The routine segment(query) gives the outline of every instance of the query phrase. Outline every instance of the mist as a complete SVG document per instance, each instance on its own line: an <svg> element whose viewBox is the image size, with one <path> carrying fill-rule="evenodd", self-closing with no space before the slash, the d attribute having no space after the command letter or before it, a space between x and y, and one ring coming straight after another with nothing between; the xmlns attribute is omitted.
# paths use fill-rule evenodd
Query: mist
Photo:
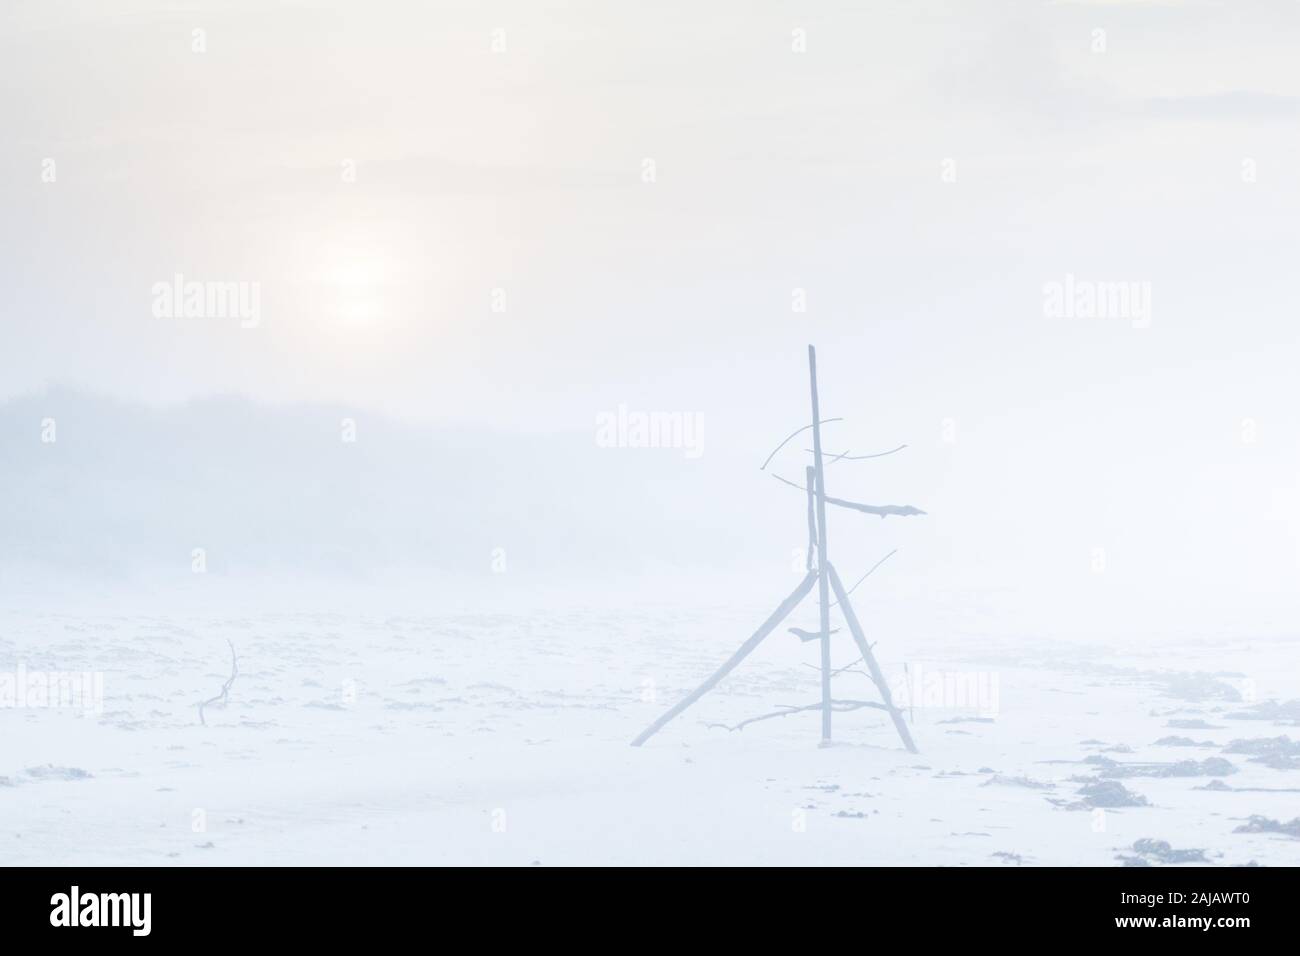
<svg viewBox="0 0 1300 956"><path fill-rule="evenodd" d="M112 863L862 863L1107 865L1143 858L1156 838L1236 864L1295 862L1266 820L1281 825L1297 757L1277 739L1296 719L1300 593L1300 350L1292 272L1300 217L1300 12L1293 4L1011 3L609 4L17 1L0 13L0 563L0 673L98 674L98 709L0 707L20 740L4 758L30 859L81 859L84 833L61 831L61 813L91 792L92 859ZM810 514L805 469L814 464L808 346L816 351L826 521ZM189 814L216 807L211 838L190 838ZM277 830L287 807L309 808L313 829ZM385 843L360 834L361 825L429 838ZM828 588L831 556L858 618ZM879 814L902 836L893 844L870 835ZM914 508L880 517L841 503Z"/></svg>

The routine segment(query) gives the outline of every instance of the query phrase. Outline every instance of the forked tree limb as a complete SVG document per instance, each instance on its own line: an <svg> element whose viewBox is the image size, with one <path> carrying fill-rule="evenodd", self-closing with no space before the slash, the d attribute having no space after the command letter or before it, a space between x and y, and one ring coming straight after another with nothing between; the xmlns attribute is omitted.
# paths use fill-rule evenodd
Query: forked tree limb
<svg viewBox="0 0 1300 956"><path fill-rule="evenodd" d="M227 704L230 689L238 675L237 664L237 658L233 642L228 639L228 643L231 653L231 672L230 676L223 685L219 694L208 700L199 703L198 708L201 724L206 727L204 712L205 707L216 704L223 706Z"/></svg>
<svg viewBox="0 0 1300 956"><path fill-rule="evenodd" d="M888 684L876 661L846 592L833 566L828 564L830 583L839 602L846 623L861 653L879 693L906 748L913 753L919 752L899 711L893 703Z"/></svg>
<svg viewBox="0 0 1300 956"><path fill-rule="evenodd" d="M632 746L640 746L669 722L710 690L760 644L790 613L811 590L818 578L817 572L810 571L795 589L741 647L700 686L671 708L632 741Z"/></svg>

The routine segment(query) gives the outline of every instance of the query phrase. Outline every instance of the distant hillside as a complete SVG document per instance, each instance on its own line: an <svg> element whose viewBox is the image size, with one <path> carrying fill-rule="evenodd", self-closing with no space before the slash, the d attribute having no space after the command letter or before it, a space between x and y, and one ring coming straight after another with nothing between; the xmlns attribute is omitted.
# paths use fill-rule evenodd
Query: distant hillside
<svg viewBox="0 0 1300 956"><path fill-rule="evenodd" d="M162 410L124 404L73 391L53 390L0 405L0 566L38 565L96 574L189 566L193 548L205 548L209 573L340 572L408 566L490 572L494 549L502 548L512 568L634 570L645 563L694 564L721 533L742 553L748 521L727 511L725 496L709 494L707 466L667 449L598 449L593 434L525 436L418 427L340 407L316 405L266 406L235 398L210 399ZM345 418L355 421L355 442L344 441Z"/></svg>

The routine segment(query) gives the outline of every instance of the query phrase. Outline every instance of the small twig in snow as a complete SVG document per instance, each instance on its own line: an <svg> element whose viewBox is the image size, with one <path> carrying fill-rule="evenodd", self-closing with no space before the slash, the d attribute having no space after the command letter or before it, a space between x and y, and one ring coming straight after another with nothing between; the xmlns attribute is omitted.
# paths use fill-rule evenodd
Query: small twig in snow
<svg viewBox="0 0 1300 956"><path fill-rule="evenodd" d="M803 706L781 705L782 709L774 712L746 719L733 726L719 723L705 723L706 728L716 727L726 729L730 732L739 731L749 724L769 719L780 718L807 711L820 711L824 705L820 702ZM887 712L891 709L882 703L857 700L831 700L831 709L837 712L843 712L866 708L879 709Z"/></svg>
<svg viewBox="0 0 1300 956"><path fill-rule="evenodd" d="M204 712L205 707L215 704L224 707L228 702L229 691L238 675L236 651L231 640L227 640L231 651L231 672L230 676L223 685L218 695L208 700L199 703L198 708L201 724L206 727Z"/></svg>

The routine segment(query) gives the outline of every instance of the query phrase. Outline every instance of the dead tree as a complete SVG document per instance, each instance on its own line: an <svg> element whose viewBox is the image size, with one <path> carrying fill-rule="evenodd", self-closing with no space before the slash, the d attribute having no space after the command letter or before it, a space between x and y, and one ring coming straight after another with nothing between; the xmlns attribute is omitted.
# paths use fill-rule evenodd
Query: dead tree
<svg viewBox="0 0 1300 956"><path fill-rule="evenodd" d="M739 730L750 723L813 710L821 712L822 746L829 745L832 737L832 715L836 710L879 709L889 714L905 748L916 754L917 748L869 644L861 624L849 600L850 589L845 589L828 556L826 504L881 517L921 515L926 513L910 505L869 505L825 495L825 465L842 460L863 460L895 453L906 445L875 455L851 456L848 450L835 455L822 451L821 425L838 419L822 419L820 415L815 348L808 345L812 421L784 439L761 466L764 470L779 450L800 433L811 429L813 463L806 468L803 490L807 496L809 547L806 576L749 639L707 680L661 716L631 742L638 747L713 688L746 657L799 605L816 584L819 602L819 631L811 632L790 628L802 641L820 641L821 702L803 706L785 705L781 710L743 721L726 729ZM834 699L831 690L832 677L849 668L831 669L830 594L831 590L882 702ZM894 552L890 552L858 581L855 588ZM774 475L784 483L800 489L795 483ZM815 547L816 561L811 558Z"/></svg>

